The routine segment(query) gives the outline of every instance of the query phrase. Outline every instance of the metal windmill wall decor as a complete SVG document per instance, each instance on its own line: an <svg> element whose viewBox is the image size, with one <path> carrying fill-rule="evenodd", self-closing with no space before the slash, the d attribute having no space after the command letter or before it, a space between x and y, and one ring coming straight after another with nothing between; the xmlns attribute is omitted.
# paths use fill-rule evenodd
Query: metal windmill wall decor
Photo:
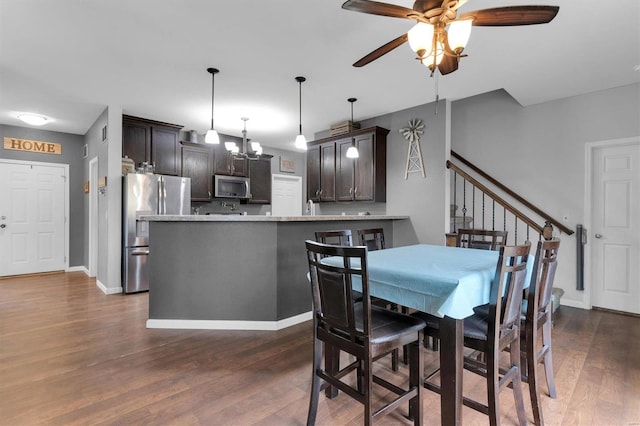
<svg viewBox="0 0 640 426"><path fill-rule="evenodd" d="M408 179L408 174L412 172L421 172L422 177L426 177L423 165L423 161L420 146L420 136L423 132L424 126L421 119L414 118L410 120L407 127L399 129L399 131L409 142L405 173L405 179Z"/></svg>

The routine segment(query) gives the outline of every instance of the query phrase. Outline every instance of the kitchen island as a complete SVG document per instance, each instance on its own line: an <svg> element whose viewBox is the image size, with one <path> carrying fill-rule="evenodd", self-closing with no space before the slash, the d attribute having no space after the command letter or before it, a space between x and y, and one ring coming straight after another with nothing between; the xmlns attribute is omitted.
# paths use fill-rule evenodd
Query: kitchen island
<svg viewBox="0 0 640 426"><path fill-rule="evenodd" d="M358 229L383 228L388 247L393 243L394 226L407 225L408 216L306 216L282 217L243 215L195 215L189 216L155 215L143 217L149 222L149 257L150 275L148 328L217 329L274 330L283 328L311 319L311 301L310 286L307 280L308 265L304 240L313 239L315 231L339 229L351 229L356 243Z"/></svg>

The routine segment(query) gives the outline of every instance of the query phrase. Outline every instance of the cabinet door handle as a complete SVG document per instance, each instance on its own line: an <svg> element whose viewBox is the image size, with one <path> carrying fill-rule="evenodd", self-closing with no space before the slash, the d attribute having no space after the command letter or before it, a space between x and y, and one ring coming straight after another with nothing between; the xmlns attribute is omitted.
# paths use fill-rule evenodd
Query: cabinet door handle
<svg viewBox="0 0 640 426"><path fill-rule="evenodd" d="M320 191L318 188L315 192L315 196L318 197L320 196Z"/></svg>
<svg viewBox="0 0 640 426"><path fill-rule="evenodd" d="M353 194L353 188L350 188L349 193L351 197Z"/></svg>
<svg viewBox="0 0 640 426"><path fill-rule="evenodd" d="M359 188L355 187L354 191L354 195L358 194L357 193L357 189Z"/></svg>

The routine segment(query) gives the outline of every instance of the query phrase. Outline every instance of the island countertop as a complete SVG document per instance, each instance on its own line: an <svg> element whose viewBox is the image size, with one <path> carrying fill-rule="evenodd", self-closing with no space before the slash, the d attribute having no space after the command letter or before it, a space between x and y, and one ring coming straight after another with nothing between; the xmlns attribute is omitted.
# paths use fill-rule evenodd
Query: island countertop
<svg viewBox="0 0 640 426"><path fill-rule="evenodd" d="M277 216L255 215L221 214L213 214L209 215L153 215L141 216L140 219L157 222L315 222L338 221L360 221L383 220L401 220L408 219L408 216L390 215L320 215L312 216L308 215L298 216Z"/></svg>

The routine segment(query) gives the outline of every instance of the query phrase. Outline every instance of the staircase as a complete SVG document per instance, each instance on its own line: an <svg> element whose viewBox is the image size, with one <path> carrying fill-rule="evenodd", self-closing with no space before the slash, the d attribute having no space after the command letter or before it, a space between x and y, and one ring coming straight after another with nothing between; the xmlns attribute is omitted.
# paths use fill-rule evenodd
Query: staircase
<svg viewBox="0 0 640 426"><path fill-rule="evenodd" d="M451 159L445 164L451 173L451 209L450 213L451 233L455 233L457 229L464 228L498 230L508 230L507 244L512 245L543 238L548 239L563 233L570 236L575 232L564 225L559 221L525 199L455 152L451 150Z"/></svg>

